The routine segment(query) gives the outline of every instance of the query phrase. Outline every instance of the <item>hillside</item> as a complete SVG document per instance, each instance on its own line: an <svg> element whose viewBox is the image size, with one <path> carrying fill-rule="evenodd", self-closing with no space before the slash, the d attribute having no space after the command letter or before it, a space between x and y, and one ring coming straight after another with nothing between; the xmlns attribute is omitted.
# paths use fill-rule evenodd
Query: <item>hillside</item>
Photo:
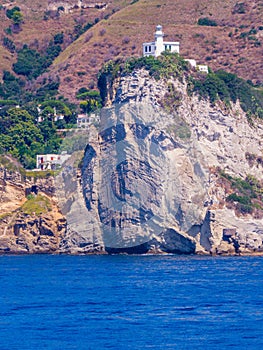
<svg viewBox="0 0 263 350"><path fill-rule="evenodd" d="M123 1L119 0L105 1L101 3L94 1L29 1L19 0L11 3L7 7L19 6L24 17L19 29L13 26L11 19L7 18L2 5L0 12L0 28L2 43L5 37L10 39L15 45L15 49L11 50L3 46L0 49L1 61L1 69L12 70L12 64L17 60L17 52L25 43L31 48L41 51L45 50L53 36L63 32L64 37L61 46L62 51L49 69L51 77L59 76L60 82L59 92L73 101L77 90L82 87L93 88L96 84L96 75L104 63L111 59L132 56L141 56L142 42L152 40L156 24L162 24L166 35L171 40L179 40L181 44L180 48L182 56L196 59L200 63L206 63L214 70L222 68L250 80L255 84L261 85L263 81L263 64L262 60L263 46L262 40L263 36L262 16L263 4L261 0L240 2L236 0L204 1L200 2L195 0L164 1L156 0ZM10 26L14 29L10 34ZM88 28L87 23L93 24Z"/></svg>
<svg viewBox="0 0 263 350"><path fill-rule="evenodd" d="M64 49L74 41L84 29L85 25L89 24L93 24L108 16L122 7L126 5L127 1L118 0L106 1L102 3L93 0L85 1L72 0L58 1L59 0L47 1L16 0L18 1L8 1L0 6L0 32L1 44L0 49L1 61L0 66L1 70L11 70L17 58L17 53L26 43L31 49L36 49L41 52L47 48L49 42L56 33L64 33L64 38L62 48ZM21 21L18 26L13 19L7 17L7 11L15 7L19 7L22 17ZM15 44L15 49L11 50L4 43L5 38L9 39Z"/></svg>

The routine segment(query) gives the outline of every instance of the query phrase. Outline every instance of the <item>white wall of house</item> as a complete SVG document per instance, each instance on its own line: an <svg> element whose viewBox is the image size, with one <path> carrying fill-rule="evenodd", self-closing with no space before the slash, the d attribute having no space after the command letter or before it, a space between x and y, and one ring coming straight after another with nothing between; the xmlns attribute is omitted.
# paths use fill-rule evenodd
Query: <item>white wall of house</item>
<svg viewBox="0 0 263 350"><path fill-rule="evenodd" d="M54 170L56 169L64 163L70 156L70 155L62 153L63 154L49 154L37 155L36 158L36 168L39 170Z"/></svg>
<svg viewBox="0 0 263 350"><path fill-rule="evenodd" d="M208 66L206 65L198 65L197 68L199 71L207 74L209 73L208 68Z"/></svg>
<svg viewBox="0 0 263 350"><path fill-rule="evenodd" d="M77 117L77 127L80 128L86 128L89 124L89 116L86 114L79 114Z"/></svg>

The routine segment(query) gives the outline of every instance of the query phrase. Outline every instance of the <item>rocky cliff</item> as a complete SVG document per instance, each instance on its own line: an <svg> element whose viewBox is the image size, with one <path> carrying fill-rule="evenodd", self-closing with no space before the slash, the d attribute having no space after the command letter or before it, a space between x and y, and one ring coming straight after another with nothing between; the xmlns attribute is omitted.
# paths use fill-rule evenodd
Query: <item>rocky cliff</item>
<svg viewBox="0 0 263 350"><path fill-rule="evenodd" d="M78 176L73 164L67 166L60 175L58 181L60 204L68 222L68 230L62 242L61 249L66 252L106 251L112 253L188 253L241 254L261 253L263 249L262 190L262 146L263 124L257 120L250 122L238 103L226 104L220 101L213 104L195 94L189 95L185 79L154 80L145 69L140 69L115 80L106 86L107 107L102 111L100 129L97 133L93 130L91 139L85 150L82 168L82 173Z"/></svg>
<svg viewBox="0 0 263 350"><path fill-rule="evenodd" d="M13 160L7 157L8 163L8 167L0 166L0 253L26 254L39 253L48 253L57 252L59 248L61 240L66 230L66 221L59 211L54 196L55 189L54 184L54 179L52 176L38 177L26 177L24 171L15 166Z"/></svg>
<svg viewBox="0 0 263 350"><path fill-rule="evenodd" d="M0 252L5 253L118 253L186 253L215 254L261 254L263 250L263 208L262 197L263 191L262 174L263 168L262 145L263 125L260 120L248 118L238 102L229 104L219 101L213 104L195 94L189 94L185 77L154 80L144 68L122 76L105 80L106 107L102 110L99 129L92 126L87 130L77 131L75 136L76 146L70 141L71 148L76 150L56 178L48 177L26 178L19 172L2 167L0 173L1 189Z"/></svg>

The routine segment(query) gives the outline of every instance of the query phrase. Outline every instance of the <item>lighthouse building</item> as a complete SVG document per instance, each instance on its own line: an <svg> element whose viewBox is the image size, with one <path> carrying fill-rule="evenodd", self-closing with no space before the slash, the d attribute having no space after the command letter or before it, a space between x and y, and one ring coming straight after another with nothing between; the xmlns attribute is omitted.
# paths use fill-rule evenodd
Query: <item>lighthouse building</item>
<svg viewBox="0 0 263 350"><path fill-rule="evenodd" d="M164 34L163 33L161 24L156 27L155 37L155 41L151 42L143 43L143 56L151 56L158 57L162 52L167 51L174 53L179 53L179 49L180 43L178 42L169 42L163 41Z"/></svg>

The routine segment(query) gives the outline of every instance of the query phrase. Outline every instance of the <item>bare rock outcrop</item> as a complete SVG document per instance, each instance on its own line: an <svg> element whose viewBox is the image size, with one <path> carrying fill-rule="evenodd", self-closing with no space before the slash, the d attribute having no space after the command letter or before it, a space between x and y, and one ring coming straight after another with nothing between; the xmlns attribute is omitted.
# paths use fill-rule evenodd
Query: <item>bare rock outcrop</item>
<svg viewBox="0 0 263 350"><path fill-rule="evenodd" d="M7 156L5 159L9 161L9 167L0 166L0 254L6 253L13 254L53 253L58 252L61 240L64 236L67 227L66 220L58 210L54 196L55 189L54 184L54 177L48 176L43 178L39 177L26 177L24 171L17 167L12 158ZM33 210L29 213L25 212L24 207L27 201L27 196L35 197L39 194L51 204L47 212L35 214Z"/></svg>
<svg viewBox="0 0 263 350"><path fill-rule="evenodd" d="M53 214L37 215L28 215L21 213L17 213L17 215L8 216L4 219L0 221L0 229L2 233L0 236L0 253L26 254L41 253L53 253L58 251L61 239L65 232L66 228L66 221L63 217L59 218L54 218Z"/></svg>

